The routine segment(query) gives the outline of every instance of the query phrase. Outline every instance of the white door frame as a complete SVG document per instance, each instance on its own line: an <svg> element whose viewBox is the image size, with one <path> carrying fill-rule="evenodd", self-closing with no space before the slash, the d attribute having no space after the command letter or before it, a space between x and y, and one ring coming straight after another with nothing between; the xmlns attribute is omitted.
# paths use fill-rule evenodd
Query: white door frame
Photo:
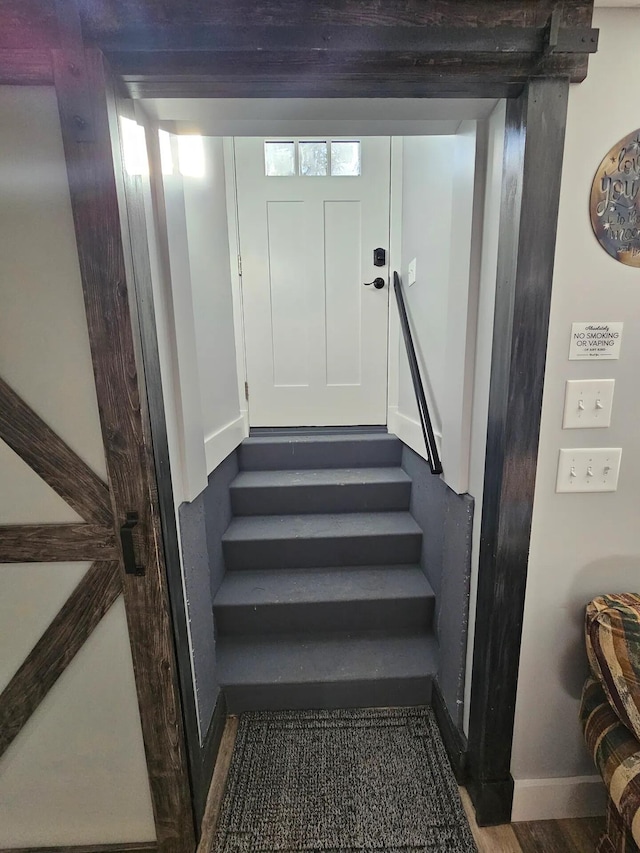
<svg viewBox="0 0 640 853"><path fill-rule="evenodd" d="M396 299L393 290L393 271L401 269L402 237L402 204L403 184L402 180L403 152L402 136L391 136L390 210L389 281L389 324L388 331L387 426L389 431L394 433L397 426L399 386L400 330Z"/></svg>
<svg viewBox="0 0 640 853"><path fill-rule="evenodd" d="M240 255L235 149L233 137L223 137L223 146L228 228L229 249L233 310L239 400L245 435L249 436L249 416L247 386L246 345L245 335L243 297Z"/></svg>

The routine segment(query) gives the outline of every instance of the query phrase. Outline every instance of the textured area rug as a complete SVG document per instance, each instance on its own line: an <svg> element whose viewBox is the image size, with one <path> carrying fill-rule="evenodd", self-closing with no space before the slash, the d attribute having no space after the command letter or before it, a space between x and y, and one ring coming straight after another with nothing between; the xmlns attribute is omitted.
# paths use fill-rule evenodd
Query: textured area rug
<svg viewBox="0 0 640 853"><path fill-rule="evenodd" d="M255 712L241 716L213 853L357 853L370 850L379 853L477 853L433 715L430 708L319 711Z"/></svg>

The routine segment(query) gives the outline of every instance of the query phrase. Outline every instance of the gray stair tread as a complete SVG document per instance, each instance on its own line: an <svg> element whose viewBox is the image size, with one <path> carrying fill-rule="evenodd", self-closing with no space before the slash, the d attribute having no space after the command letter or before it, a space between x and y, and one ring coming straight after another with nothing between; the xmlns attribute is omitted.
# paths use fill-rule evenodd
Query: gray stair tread
<svg viewBox="0 0 640 853"><path fill-rule="evenodd" d="M410 483L410 477L400 468L356 468L256 471L241 471L231 484L231 488L262 488L308 486L331 486L363 484L381 485L391 483Z"/></svg>
<svg viewBox="0 0 640 853"><path fill-rule="evenodd" d="M402 442L395 436L384 433L345 433L250 436L240 444L239 461L241 470L265 470L370 467L396 467L400 465Z"/></svg>
<svg viewBox="0 0 640 853"><path fill-rule="evenodd" d="M214 607L223 607L361 601L391 600L432 597L434 593L420 566L392 566L321 568L265 570L249 570L227 573L214 600Z"/></svg>
<svg viewBox="0 0 640 853"><path fill-rule="evenodd" d="M393 512L322 514L234 517L223 536L223 541L236 542L262 540L276 541L290 539L321 539L345 537L361 537L391 535L421 534L421 530L409 512Z"/></svg>
<svg viewBox="0 0 640 853"><path fill-rule="evenodd" d="M220 638L217 644L218 678L222 686L250 684L294 684L340 682L356 682L387 679L421 678L435 673L437 668L437 642L431 634L388 636L372 635L315 637L299 638L288 636L273 638Z"/></svg>

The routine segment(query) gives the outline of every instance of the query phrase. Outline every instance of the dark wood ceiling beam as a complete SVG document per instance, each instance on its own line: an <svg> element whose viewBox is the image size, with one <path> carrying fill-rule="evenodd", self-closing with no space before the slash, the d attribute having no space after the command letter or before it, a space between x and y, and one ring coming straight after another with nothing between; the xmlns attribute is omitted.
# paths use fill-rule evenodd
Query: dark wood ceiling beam
<svg viewBox="0 0 640 853"><path fill-rule="evenodd" d="M375 97L400 95L419 97L497 97L516 96L531 76L562 76L579 83L586 77L589 54L597 49L598 31L583 25L564 26L557 15L543 26L461 26L241 25L180 24L125 28L99 38L98 43L135 97Z"/></svg>
<svg viewBox="0 0 640 853"><path fill-rule="evenodd" d="M249 77L242 79L229 75L201 75L164 77L140 75L124 75L123 79L132 98L347 98L494 98L517 97L523 90L526 81L483 81L466 78L455 80L437 78L423 79L417 74L408 79L404 77L394 81L348 75L325 75L321 78L293 80L284 75L276 75Z"/></svg>
<svg viewBox="0 0 640 853"><path fill-rule="evenodd" d="M5 752L114 602L121 593L121 584L118 563L114 562L96 562L91 566L0 696L0 757Z"/></svg>
<svg viewBox="0 0 640 853"><path fill-rule="evenodd" d="M560 5L556 0L406 0L323 0L314 4L293 0L217 0L187 0L170 8L153 0L94 0L79 4L83 40L103 51L134 97L489 97L517 96L528 79L535 76L567 77L576 84L586 78L589 55L597 49L598 31L591 27L593 0L574 0ZM58 47L61 35L48 19L41 0L24 0L34 19L33 34L23 28L28 15L17 0L6 0L6 7L13 12L4 32L0 25L0 47ZM27 80L33 70L23 66L17 75ZM72 0L57 0L62 11L73 5ZM44 65L40 73L51 77Z"/></svg>
<svg viewBox="0 0 640 853"><path fill-rule="evenodd" d="M478 54L541 54L549 44L549 27L484 26L480 27L444 26L415 26L291 25L261 26L249 25L225 26L195 24L189 25L138 26L120 30L117 34L100 38L99 46L106 54L157 52L190 53L201 51L209 53L254 53L258 52L339 54L370 53L374 55L415 53L423 57ZM593 53L597 50L598 30L587 27L560 27L552 52L575 54Z"/></svg>
<svg viewBox="0 0 640 853"><path fill-rule="evenodd" d="M184 0L180 3L159 2L155 0L92 0L81 4L84 34L105 36L115 31L142 24L152 27L172 22L202 25L278 25L283 24L307 26L321 25L362 26L392 25L481 27L486 26L544 26L556 7L560 8L562 25L590 26L593 0L574 0L560 4L555 0L419 0L369 0L317 0L313 3L302 0L223 0Z"/></svg>
<svg viewBox="0 0 640 853"><path fill-rule="evenodd" d="M6 49L0 49L0 85L51 85L53 81L53 73L51 55L50 50Z"/></svg>
<svg viewBox="0 0 640 853"><path fill-rule="evenodd" d="M119 550L116 544L114 531L110 528L87 524L50 524L46 525L27 524L23 525L0 525L0 563L53 562L91 560L111 560L119 558Z"/></svg>
<svg viewBox="0 0 640 853"><path fill-rule="evenodd" d="M108 486L94 472L22 399L9 385L0 378L0 437L52 488L86 521L106 525L111 524L113 519Z"/></svg>
<svg viewBox="0 0 640 853"><path fill-rule="evenodd" d="M434 61L415 54L374 57L360 54L258 53L212 53L198 51L190 53L167 53L112 54L111 61L128 85L133 97L475 97L516 97L531 76L561 76L577 81L586 75L588 61L584 57L565 54L536 56L482 54L474 57L444 56Z"/></svg>

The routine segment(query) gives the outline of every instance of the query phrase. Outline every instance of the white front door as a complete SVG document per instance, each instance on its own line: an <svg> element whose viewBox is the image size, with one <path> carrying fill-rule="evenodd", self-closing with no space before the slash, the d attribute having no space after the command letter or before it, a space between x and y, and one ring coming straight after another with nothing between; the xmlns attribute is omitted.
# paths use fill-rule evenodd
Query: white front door
<svg viewBox="0 0 640 853"><path fill-rule="evenodd" d="M374 266L374 249L389 249L390 138L370 137L359 140L265 140L258 138L235 138L239 232L250 422L252 426L366 425L386 423L387 345L389 283L388 265ZM363 284L381 276L384 288Z"/></svg>

